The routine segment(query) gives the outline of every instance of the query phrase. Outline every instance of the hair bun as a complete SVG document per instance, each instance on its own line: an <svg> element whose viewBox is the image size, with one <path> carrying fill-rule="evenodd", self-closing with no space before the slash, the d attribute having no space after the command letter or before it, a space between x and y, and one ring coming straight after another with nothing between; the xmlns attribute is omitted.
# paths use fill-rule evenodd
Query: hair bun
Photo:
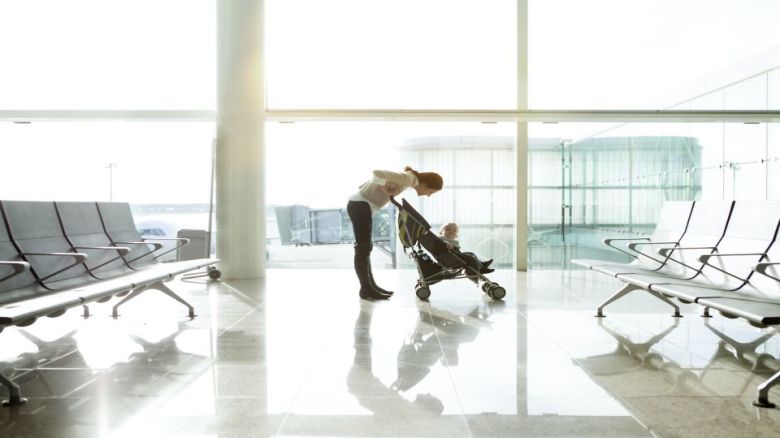
<svg viewBox="0 0 780 438"><path fill-rule="evenodd" d="M417 173L412 167L407 165L404 169L405 172L411 172L416 174Z"/></svg>

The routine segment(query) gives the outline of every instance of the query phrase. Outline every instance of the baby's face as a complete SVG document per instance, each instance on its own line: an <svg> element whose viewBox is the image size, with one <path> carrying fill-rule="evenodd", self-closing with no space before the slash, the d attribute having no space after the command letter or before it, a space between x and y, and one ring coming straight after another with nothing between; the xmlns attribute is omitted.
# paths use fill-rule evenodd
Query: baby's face
<svg viewBox="0 0 780 438"><path fill-rule="evenodd" d="M443 234L445 237L452 238L457 238L458 236L458 227L448 226L443 229Z"/></svg>

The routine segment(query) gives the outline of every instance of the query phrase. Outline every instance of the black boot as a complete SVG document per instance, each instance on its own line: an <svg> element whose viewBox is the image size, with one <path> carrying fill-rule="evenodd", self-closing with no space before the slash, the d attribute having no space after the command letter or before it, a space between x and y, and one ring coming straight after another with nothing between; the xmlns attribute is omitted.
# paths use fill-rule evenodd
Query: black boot
<svg viewBox="0 0 780 438"><path fill-rule="evenodd" d="M395 293L392 291L386 290L382 288L377 285L374 279L371 265L369 260L368 270L369 272L369 280L371 285L373 289L378 291L386 295L391 296Z"/></svg>
<svg viewBox="0 0 780 438"><path fill-rule="evenodd" d="M371 283L370 276L370 254L362 254L356 246L356 251L354 259L354 267L360 283L359 297L363 299L388 299L390 296L374 288Z"/></svg>

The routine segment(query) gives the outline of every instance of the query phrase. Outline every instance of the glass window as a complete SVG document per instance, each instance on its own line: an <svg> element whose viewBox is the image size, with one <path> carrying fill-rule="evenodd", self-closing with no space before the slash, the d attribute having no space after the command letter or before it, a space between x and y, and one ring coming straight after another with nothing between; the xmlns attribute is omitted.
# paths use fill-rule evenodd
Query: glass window
<svg viewBox="0 0 780 438"><path fill-rule="evenodd" d="M266 0L266 27L268 104L270 108L425 108L491 108L514 109L516 102L516 2L512 0L466 0L455 2L447 0L377 0L368 2L361 0Z"/></svg>
<svg viewBox="0 0 780 438"><path fill-rule="evenodd" d="M276 164L267 168L267 204L274 222L267 225L269 240L269 267L351 267L353 262L352 228L345 210L348 198L357 192L360 185L371 178L373 169L402 170L406 164L420 171L435 171L444 178L444 189L430 197L419 197L411 189L396 198L404 198L424 216L436 234L443 223L454 221L460 224L462 245L487 258L494 258L497 267L511 267L513 254L514 195L514 162L505 159L514 156L516 126L512 123L486 124L477 123L403 122L298 122L294 123L267 123L267 162ZM388 205L374 219L374 249L372 256L376 267L413 266L397 242L395 208Z"/></svg>
<svg viewBox="0 0 780 438"><path fill-rule="evenodd" d="M725 199L750 200L766 200L766 166L764 162L767 151L766 124L754 124L726 123L724 127L724 156L725 160L724 191Z"/></svg>
<svg viewBox="0 0 780 438"><path fill-rule="evenodd" d="M216 91L216 12L215 0L71 0L66 2L55 0L0 1L0 56L4 63L0 71L0 109L214 109Z"/></svg>
<svg viewBox="0 0 780 438"><path fill-rule="evenodd" d="M212 150L215 128L213 122L35 122L28 124L0 123L0 154L14 164L5 166L0 174L0 200L82 201L117 201L130 203L138 229L156 236L175 237L179 229L207 229Z"/></svg>
<svg viewBox="0 0 780 438"><path fill-rule="evenodd" d="M530 124L529 145L529 265L533 268L570 266L569 260L574 257L624 261L626 257L614 251L605 250L601 240L610 237L641 237L653 232L661 207L667 201L700 199L704 182L701 171L704 147L700 139L692 135L691 123L643 123L614 125L606 130L602 125L565 123L553 125ZM721 134L720 145L722 141L722 124L715 124ZM592 134L582 136L588 128ZM546 137L536 138L542 132Z"/></svg>
<svg viewBox="0 0 780 438"><path fill-rule="evenodd" d="M768 151L767 174L767 199L774 200L780 200L780 123L772 123L767 126L768 140Z"/></svg>

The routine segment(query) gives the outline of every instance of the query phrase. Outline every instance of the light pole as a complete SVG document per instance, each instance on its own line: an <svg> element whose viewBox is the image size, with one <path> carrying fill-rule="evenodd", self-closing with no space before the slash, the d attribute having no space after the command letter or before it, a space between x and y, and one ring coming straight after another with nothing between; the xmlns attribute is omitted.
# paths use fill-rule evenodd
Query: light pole
<svg viewBox="0 0 780 438"><path fill-rule="evenodd" d="M112 202L113 200L113 169L117 167L117 163L110 162L105 164L105 168L108 169L109 173L109 201Z"/></svg>

